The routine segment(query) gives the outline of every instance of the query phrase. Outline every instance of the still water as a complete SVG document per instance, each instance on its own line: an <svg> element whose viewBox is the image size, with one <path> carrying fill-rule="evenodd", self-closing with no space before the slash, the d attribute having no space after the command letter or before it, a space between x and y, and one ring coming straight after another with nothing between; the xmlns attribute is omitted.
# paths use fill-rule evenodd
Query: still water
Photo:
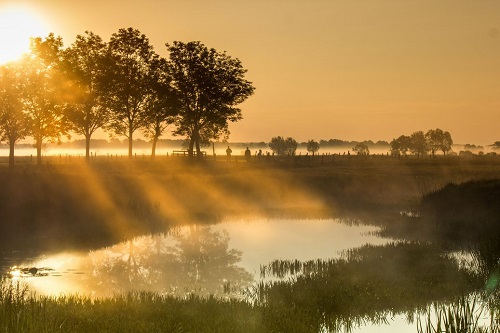
<svg viewBox="0 0 500 333"><path fill-rule="evenodd" d="M139 237L104 248L87 252L50 254L36 257L21 253L1 253L0 265L3 275L26 284L39 295L56 295L73 294L102 297L133 290L153 291L182 298L192 294L204 296L213 295L223 298L253 299L256 285L277 278L261 273L273 263L328 261L340 257L343 251L369 244L376 246L387 244L388 240L374 236L378 228L362 225L351 220L329 219L303 220L289 219L249 219L245 220L231 219L215 225L190 225L175 228L168 233ZM408 322L405 315L394 312L375 324L369 321L354 326L349 332L416 332L415 322ZM286 274L279 279L293 279L293 274Z"/></svg>
<svg viewBox="0 0 500 333"><path fill-rule="evenodd" d="M221 293L227 295L230 286L232 296L238 296L244 288L259 280L261 267L274 260L298 260L303 261L338 257L341 251L366 244L383 244L388 241L372 235L376 228L355 224L349 221L335 219L313 220L273 219L257 219L253 220L228 220L216 225L194 225L178 227L168 233L140 237L105 248L84 253L61 253L36 257L20 253L3 253L2 270L27 283L37 294L52 295L72 293L106 296L123 291L143 289L180 295L187 293Z"/></svg>

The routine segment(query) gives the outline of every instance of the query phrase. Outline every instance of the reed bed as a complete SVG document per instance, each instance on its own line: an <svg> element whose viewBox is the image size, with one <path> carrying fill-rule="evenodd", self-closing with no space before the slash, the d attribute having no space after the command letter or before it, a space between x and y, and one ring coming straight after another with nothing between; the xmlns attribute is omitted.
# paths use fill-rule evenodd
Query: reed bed
<svg viewBox="0 0 500 333"><path fill-rule="evenodd" d="M19 284L6 281L2 281L0 292L0 332L18 333L89 332L266 332L261 319L261 311L245 302L233 300L226 301L210 297L206 298L190 297L179 299L148 292L134 292L109 298L95 299L78 295L54 297L44 297L31 294Z"/></svg>
<svg viewBox="0 0 500 333"><path fill-rule="evenodd" d="M496 333L500 332L500 323L498 313L492 309L488 309L486 303L483 303L481 297L476 294L466 296L459 297L454 303L444 304L435 303L428 310L424 320L419 319L417 322L417 333ZM489 323L485 324L480 321L486 316L489 316Z"/></svg>

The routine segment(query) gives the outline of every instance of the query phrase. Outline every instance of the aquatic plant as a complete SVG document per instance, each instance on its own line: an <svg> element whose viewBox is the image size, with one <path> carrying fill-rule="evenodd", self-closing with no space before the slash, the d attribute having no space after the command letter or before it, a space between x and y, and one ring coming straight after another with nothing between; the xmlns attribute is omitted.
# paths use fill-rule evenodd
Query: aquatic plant
<svg viewBox="0 0 500 333"><path fill-rule="evenodd" d="M455 261L442 255L441 248L432 245L415 243L393 243L383 246L375 246L367 245L360 248L345 251L339 259L317 260L302 262L295 260L276 260L261 268L261 278L274 277L270 280L259 284L254 299L269 308L278 308L289 307L299 312L317 312L316 317L332 329L352 327L361 322L381 322L388 314L407 313L426 306L429 301L452 299L456 294L464 294L482 288L482 280L458 266Z"/></svg>
<svg viewBox="0 0 500 333"><path fill-rule="evenodd" d="M447 303L443 304L435 303L427 311L424 322L419 318L417 321L417 333L496 333L500 332L500 324L498 314L499 313L493 310L488 313L486 305L476 293L469 296L463 296L451 303ZM487 325L480 322L484 315L489 315L490 321Z"/></svg>

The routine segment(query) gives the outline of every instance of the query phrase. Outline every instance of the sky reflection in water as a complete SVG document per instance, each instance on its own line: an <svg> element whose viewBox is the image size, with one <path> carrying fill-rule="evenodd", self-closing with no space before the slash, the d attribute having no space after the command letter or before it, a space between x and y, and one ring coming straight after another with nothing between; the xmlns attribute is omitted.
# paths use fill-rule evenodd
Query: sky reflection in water
<svg viewBox="0 0 500 333"><path fill-rule="evenodd" d="M369 234L377 228L364 226L350 226L339 220L320 220L256 219L254 220L233 220L210 226L189 226L181 227L168 234L142 237L88 253L64 253L43 257L19 264L20 267L28 268L32 267L53 269L45 274L24 274L23 281L27 283L39 294L55 295L73 293L103 296L124 291L141 289L155 291L182 296L188 293L208 294L213 293L225 296L239 294L242 288L251 284L259 279L261 265L265 265L275 259L288 259L307 260L338 257L339 251L365 244L384 244L385 240Z"/></svg>

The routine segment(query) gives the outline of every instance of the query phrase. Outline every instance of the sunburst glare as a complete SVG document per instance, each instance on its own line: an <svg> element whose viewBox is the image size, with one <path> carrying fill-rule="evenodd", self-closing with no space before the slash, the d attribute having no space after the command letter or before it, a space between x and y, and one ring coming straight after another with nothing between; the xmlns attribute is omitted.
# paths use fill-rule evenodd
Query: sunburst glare
<svg viewBox="0 0 500 333"><path fill-rule="evenodd" d="M29 8L17 6L0 6L0 64L15 60L21 57L22 54L28 52L31 37L46 36L49 32L47 26L39 16Z"/></svg>

